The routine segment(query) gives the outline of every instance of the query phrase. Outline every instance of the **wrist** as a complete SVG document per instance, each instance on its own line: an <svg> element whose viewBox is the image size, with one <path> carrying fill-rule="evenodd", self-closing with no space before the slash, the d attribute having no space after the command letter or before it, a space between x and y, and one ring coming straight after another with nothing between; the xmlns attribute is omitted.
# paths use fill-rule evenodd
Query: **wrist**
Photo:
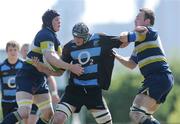
<svg viewBox="0 0 180 124"><path fill-rule="evenodd" d="M70 64L67 66L67 70L70 71L72 70L72 66L74 65Z"/></svg>
<svg viewBox="0 0 180 124"><path fill-rule="evenodd" d="M51 95L54 96L58 95L58 92L57 91L53 91L52 90Z"/></svg>

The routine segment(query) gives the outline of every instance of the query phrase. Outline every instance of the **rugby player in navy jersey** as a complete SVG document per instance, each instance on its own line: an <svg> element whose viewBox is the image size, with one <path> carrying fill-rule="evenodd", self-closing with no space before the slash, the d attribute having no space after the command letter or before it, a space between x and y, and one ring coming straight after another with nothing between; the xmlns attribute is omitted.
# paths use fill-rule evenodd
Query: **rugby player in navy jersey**
<svg viewBox="0 0 180 124"><path fill-rule="evenodd" d="M55 34L60 28L60 15L54 10L48 10L43 14L42 19L43 23L42 28L36 35L31 45L31 47L26 60L24 63L22 68L18 73L16 77L17 89L16 98L18 105L18 110L12 113L9 113L4 119L2 123L3 124L14 124L19 121L23 119L27 119L30 113L31 109L32 103L35 103L38 107L38 108L41 112L41 116L37 123L38 124L45 124L49 123L54 112L53 111L52 104L50 96L49 89L47 85L47 75L37 70L35 66L33 64L32 58L36 57L40 60L39 61L43 63L43 56L44 56L46 60L58 68L70 70L71 71L77 75L81 75L83 72L83 68L79 65L77 64L75 65L67 63L61 60L59 56L61 55L60 43ZM62 74L61 71L57 72L59 71L54 72L50 70L49 69L49 73L52 75L58 74L56 73Z"/></svg>
<svg viewBox="0 0 180 124"><path fill-rule="evenodd" d="M6 49L7 57L0 65L0 81L2 97L1 101L3 117L4 117L8 114L17 110L16 95L16 85L15 78L18 71L22 68L23 63L24 62L20 60L18 56L19 50L19 44L15 41L9 41L6 45Z"/></svg>
<svg viewBox="0 0 180 124"><path fill-rule="evenodd" d="M84 73L80 76L70 73L69 81L69 85L65 88L65 93L62 98L60 103L57 105L56 110L54 117L54 124L64 124L66 120L71 114L75 112L79 112L83 105L87 107L87 108L92 114L98 124L112 124L112 118L108 108L104 99L102 95L102 89L108 90L111 79L112 71L114 63L114 57L111 52L112 48L119 48L122 44L118 36L110 36L103 34L98 33L90 34L87 25L83 23L78 23L73 26L72 32L74 39L69 42L64 46L62 54L62 58L65 62L69 63L80 64L84 69Z"/></svg>
<svg viewBox="0 0 180 124"><path fill-rule="evenodd" d="M48 79L48 85L50 88L51 95L52 101L52 103L53 105L58 103L60 101L60 97L58 95L58 91L56 81L54 77L52 76L48 76L47 81ZM28 118L29 119L24 119L24 123L27 124L36 124L36 123L38 120L40 115L40 111L39 111L37 106L36 104L32 104L32 106L30 114ZM28 52L30 48L30 44L26 43L24 44L23 44L20 50L21 55L23 60L25 61L27 57Z"/></svg>
<svg viewBox="0 0 180 124"><path fill-rule="evenodd" d="M122 42L130 43L131 42L135 42L134 47L133 53L132 53L131 57L127 58L122 56L115 53L114 54L119 62L125 66L131 69L133 69L138 65L139 68L141 73L144 77L143 85L140 87L139 91L134 100L129 114L134 124L159 124L160 122L153 118L153 114L157 109L159 107L160 103L164 103L166 98L168 94L171 90L173 85L173 76L166 59L165 56L164 51L162 47L160 38L157 31L151 28L154 24L155 18L154 12L151 10L147 8L142 8L141 10L140 8L138 15L136 16L135 23L135 30L131 32L126 32L122 33L121 38L120 38Z"/></svg>

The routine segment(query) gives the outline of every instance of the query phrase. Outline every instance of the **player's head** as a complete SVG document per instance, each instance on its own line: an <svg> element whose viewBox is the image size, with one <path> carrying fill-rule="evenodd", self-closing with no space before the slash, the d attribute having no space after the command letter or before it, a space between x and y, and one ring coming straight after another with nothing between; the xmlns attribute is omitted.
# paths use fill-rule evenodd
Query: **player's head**
<svg viewBox="0 0 180 124"><path fill-rule="evenodd" d="M90 34L89 33L89 29L87 25L81 22L76 24L75 24L72 30L72 34L74 37L74 39L78 39L76 38L81 39L83 40L83 44L86 43L89 38Z"/></svg>
<svg viewBox="0 0 180 124"><path fill-rule="evenodd" d="M30 45L28 43L24 43L26 44L23 44L20 50L22 58L25 59L26 59L26 57L28 53Z"/></svg>
<svg viewBox="0 0 180 124"><path fill-rule="evenodd" d="M49 28L55 32L59 31L60 25L60 20L59 15L60 17L59 12L58 14L55 10L51 10L49 9L43 14L42 19L43 25L43 29L44 27L48 27Z"/></svg>
<svg viewBox="0 0 180 124"><path fill-rule="evenodd" d="M140 11L139 12L137 16L136 17L135 22L135 26L153 26L155 21L155 16L154 12L150 9L146 8L142 8L138 10Z"/></svg>
<svg viewBox="0 0 180 124"><path fill-rule="evenodd" d="M19 43L15 42L17 41L12 40L12 41L7 42L6 47L6 52L9 59L18 59L19 50L20 46Z"/></svg>

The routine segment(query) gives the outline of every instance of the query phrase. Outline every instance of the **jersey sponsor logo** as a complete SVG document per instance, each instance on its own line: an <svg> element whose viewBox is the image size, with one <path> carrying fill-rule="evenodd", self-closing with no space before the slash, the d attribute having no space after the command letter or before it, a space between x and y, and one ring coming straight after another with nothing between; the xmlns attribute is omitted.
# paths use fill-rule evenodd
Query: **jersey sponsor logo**
<svg viewBox="0 0 180 124"><path fill-rule="evenodd" d="M78 50L71 52L71 55L73 59L78 60L78 61L81 65L85 65L86 64L90 61L91 65L92 63L93 65L94 61L91 57L100 56L101 50L101 48L100 47L97 47L93 48L89 48L81 50Z"/></svg>
<svg viewBox="0 0 180 124"><path fill-rule="evenodd" d="M8 79L8 83L7 84L9 88L15 88L16 86L15 81L15 77L12 77Z"/></svg>
<svg viewBox="0 0 180 124"><path fill-rule="evenodd" d="M91 56L89 52L87 51L83 51L79 53L78 58L78 62L82 65L84 65L88 63L90 59L90 55ZM82 61L83 56L86 56L86 60L84 61Z"/></svg>

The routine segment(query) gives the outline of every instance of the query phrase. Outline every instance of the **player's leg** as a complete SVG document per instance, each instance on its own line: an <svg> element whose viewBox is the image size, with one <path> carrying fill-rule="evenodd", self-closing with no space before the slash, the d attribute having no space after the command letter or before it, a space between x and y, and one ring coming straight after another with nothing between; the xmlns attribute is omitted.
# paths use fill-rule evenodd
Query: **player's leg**
<svg viewBox="0 0 180 124"><path fill-rule="evenodd" d="M112 124L112 120L111 113L110 113L105 100L106 99L102 98L102 106L101 104L102 108L96 109L98 108L92 109L90 109L90 111L93 116L98 124Z"/></svg>
<svg viewBox="0 0 180 124"><path fill-rule="evenodd" d="M49 122L53 116L54 112L52 105L51 96L50 98L50 93L44 93L42 94L38 94L34 96L34 101L36 105L37 105L40 112L41 113L40 118L37 123L37 124L41 122L45 123L45 124Z"/></svg>
<svg viewBox="0 0 180 124"><path fill-rule="evenodd" d="M152 75L145 79L143 86L140 88L139 93L135 98L133 102L133 104L130 110L130 117L134 123L151 124L159 124L159 122L153 118L152 114L156 111L159 106L159 104L165 102L166 97L172 88L173 84L173 77L171 74L167 73L159 73Z"/></svg>
<svg viewBox="0 0 180 124"><path fill-rule="evenodd" d="M36 124L38 120L40 115L40 110L39 112L38 107L34 104L32 104L32 106L30 114L28 117L28 119L25 119L23 120L24 124Z"/></svg>
<svg viewBox="0 0 180 124"><path fill-rule="evenodd" d="M132 106L130 110L130 114L129 112L130 117L135 124L159 124L159 122L155 120L152 116L152 114L156 111L159 106L159 104L157 104L156 100L152 98L147 95L143 94L138 94L135 98Z"/></svg>
<svg viewBox="0 0 180 124"><path fill-rule="evenodd" d="M75 107L65 102L62 102L56 105L56 110L54 116L53 124L64 124L67 119L69 118L72 113L74 113L75 109Z"/></svg>
<svg viewBox="0 0 180 124"><path fill-rule="evenodd" d="M56 105L55 113L54 118L54 124L64 124L66 120L70 117L71 114L75 112L76 108L75 106L79 106L80 109L81 106L80 99L82 103L82 98L81 100L82 95L78 92L80 92L79 89L73 88L75 87L67 86L65 90L65 92L59 104Z"/></svg>
<svg viewBox="0 0 180 124"><path fill-rule="evenodd" d="M8 114L12 112L17 111L17 109L18 107L16 102L8 103L10 102L1 102L2 113L3 117L2 115L3 118L8 115Z"/></svg>
<svg viewBox="0 0 180 124"><path fill-rule="evenodd" d="M32 101L32 94L22 91L16 93L16 97L18 105L18 110L7 115L4 119L2 123L3 124L16 124L14 123L19 122L24 119L27 119L31 109Z"/></svg>

